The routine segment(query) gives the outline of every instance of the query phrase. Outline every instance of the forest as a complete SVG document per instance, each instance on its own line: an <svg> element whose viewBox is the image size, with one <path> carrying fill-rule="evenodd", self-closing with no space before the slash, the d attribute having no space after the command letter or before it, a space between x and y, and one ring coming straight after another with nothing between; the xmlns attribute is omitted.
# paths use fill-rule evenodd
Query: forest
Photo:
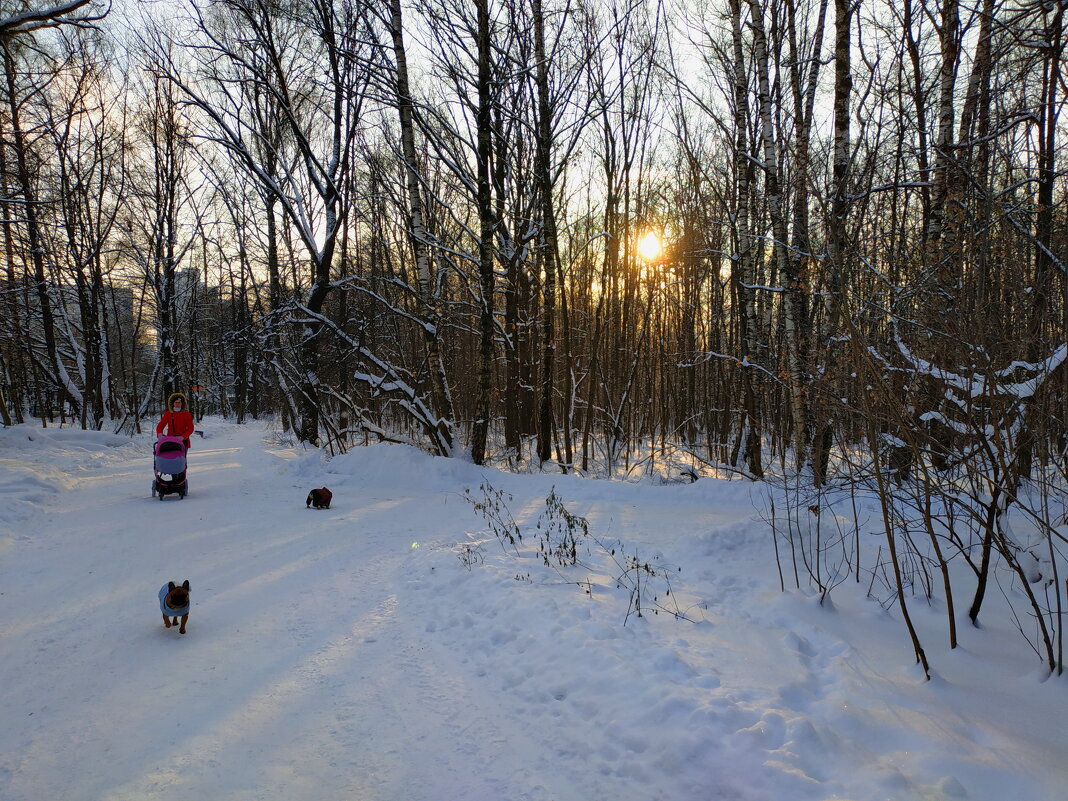
<svg viewBox="0 0 1068 801"><path fill-rule="evenodd" d="M186 392L198 416L276 417L295 440L336 454L373 441L406 442L440 456L619 479L672 468L684 480L706 475L742 477L784 487L789 509L780 509L796 581L829 592L837 583L884 571L908 624L906 595L940 596L947 605L947 641L956 644L952 562L970 574L967 615L975 623L998 569L1013 583L1021 630L1049 669L1061 667L1068 484L1068 208L1064 170L1064 3L1009 0L631 0L613 4L584 0L176 0L164 3L5 0L0 9L3 78L0 131L3 272L0 276L0 410L4 421L134 432L153 424L169 392ZM879 500L885 544L880 566L860 565L859 527L818 525L825 503L860 493Z"/></svg>

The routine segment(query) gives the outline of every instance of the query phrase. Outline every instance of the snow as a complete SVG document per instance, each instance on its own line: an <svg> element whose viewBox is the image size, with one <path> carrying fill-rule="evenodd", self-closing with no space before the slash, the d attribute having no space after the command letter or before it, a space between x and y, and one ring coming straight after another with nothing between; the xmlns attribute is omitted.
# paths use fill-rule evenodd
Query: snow
<svg viewBox="0 0 1068 801"><path fill-rule="evenodd" d="M911 365L915 372L932 376L947 387L947 398L962 408L966 408L966 403L953 395L955 389L971 399L981 398L992 393L1023 401L1035 396L1042 385L1068 358L1068 343L1060 343L1048 357L1040 362L1030 363L1015 361L1009 368L993 373L1000 380L1017 369L1029 370L1036 373L1025 380L1009 383L993 381L988 377L980 374L965 376L940 368L912 353L900 336L895 332L895 340L899 352ZM882 361L886 360L870 347L868 351Z"/></svg>
<svg viewBox="0 0 1068 801"><path fill-rule="evenodd" d="M865 597L865 585L842 584L823 605L807 590L780 592L769 527L759 513L769 488L742 480L665 484L597 481L566 476L508 474L398 445L373 445L330 460L294 447L266 427L209 420L189 455L190 497L152 499L150 438L17 425L0 431L0 794L3 801L161 799L424 801L779 801L951 799L1063 799L1068 767L1066 680L1044 675L1037 659L1010 625L960 626L961 648L947 649L943 609L914 599L911 607L935 676L924 682L897 612ZM553 490L615 556L583 540L580 567L546 567L535 552L546 499ZM506 511L524 534L518 557L463 497L483 498L483 484L508 494ZM155 595L162 582L188 579L193 587L187 635L164 627ZM631 553L652 566L638 618L618 562ZM335 493L330 510L305 509L306 490L322 485ZM652 614L657 603L684 615Z"/></svg>

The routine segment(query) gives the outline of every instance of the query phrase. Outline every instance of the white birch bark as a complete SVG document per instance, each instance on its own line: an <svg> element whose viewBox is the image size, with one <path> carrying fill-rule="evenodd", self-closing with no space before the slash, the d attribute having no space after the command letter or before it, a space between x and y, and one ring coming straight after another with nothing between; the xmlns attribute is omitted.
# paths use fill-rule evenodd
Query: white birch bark
<svg viewBox="0 0 1068 801"><path fill-rule="evenodd" d="M809 423L805 399L807 380L801 357L799 298L800 287L791 277L788 248L788 231L783 199L780 163L780 146L773 127L772 106L767 40L761 3L757 0L749 0L758 85L758 97L764 160L763 168L765 192L772 224L772 249L778 275L789 282L784 295L783 316L787 348L787 356L796 466L799 471L807 461Z"/></svg>
<svg viewBox="0 0 1068 801"><path fill-rule="evenodd" d="M742 0L730 0L734 65L734 124L735 144L734 159L736 206L734 223L737 252L732 255L732 281L742 302L743 356L741 368L743 402L745 406L745 420L740 429L739 437L745 448L744 458L751 474L755 477L762 476L760 429L756 407L756 397L752 373L754 360L758 354L757 323L754 294L750 287L755 283L753 260L754 251L750 226L750 169L748 149L748 84L742 34Z"/></svg>
<svg viewBox="0 0 1068 801"><path fill-rule="evenodd" d="M439 455L452 456L455 449L453 429L454 410L441 350L436 294L433 284L431 262L421 194L421 180L416 157L413 105L409 84L406 53L403 37L402 11L399 0L391 0L391 31L396 62L396 99L401 126L402 152L406 174L406 183L409 205L409 223L416 259L418 291L424 311L425 321L422 326L430 373L437 423L430 433Z"/></svg>

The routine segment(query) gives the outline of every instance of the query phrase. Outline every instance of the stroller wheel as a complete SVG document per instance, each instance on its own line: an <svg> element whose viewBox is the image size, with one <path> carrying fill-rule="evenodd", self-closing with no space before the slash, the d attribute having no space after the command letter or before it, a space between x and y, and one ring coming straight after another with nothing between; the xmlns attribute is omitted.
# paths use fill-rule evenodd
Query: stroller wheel
<svg viewBox="0 0 1068 801"><path fill-rule="evenodd" d="M160 501L163 501L165 496L164 493L160 492L158 496Z"/></svg>
<svg viewBox="0 0 1068 801"><path fill-rule="evenodd" d="M153 497L155 497L157 493L157 485L155 481L153 481L151 488L151 493Z"/></svg>

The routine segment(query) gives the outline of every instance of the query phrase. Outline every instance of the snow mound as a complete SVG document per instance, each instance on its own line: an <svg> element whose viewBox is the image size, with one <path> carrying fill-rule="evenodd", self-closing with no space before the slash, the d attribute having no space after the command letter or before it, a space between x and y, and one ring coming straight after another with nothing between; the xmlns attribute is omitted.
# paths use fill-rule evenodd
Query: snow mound
<svg viewBox="0 0 1068 801"><path fill-rule="evenodd" d="M129 437L117 435L108 432L58 428L42 429L31 424L24 424L0 428L0 528L5 534L4 542L17 533L20 526L54 501L58 494L75 486L80 475L97 471L128 458L144 446Z"/></svg>
<svg viewBox="0 0 1068 801"><path fill-rule="evenodd" d="M26 424L0 428L0 451L6 454L12 451L32 454L39 459L45 454L66 450L90 453L104 453L109 449L130 447L132 439L128 436L118 435L103 431L87 431L69 428L57 428L43 429Z"/></svg>
<svg viewBox="0 0 1068 801"><path fill-rule="evenodd" d="M332 458L314 452L301 457L289 467L291 475L317 485L320 481L327 486L356 486L370 488L388 487L403 490L422 491L435 490L455 492L460 487L480 483L486 470L497 474L496 470L481 468L461 459L449 459L431 456L411 446L387 443L381 443L357 448Z"/></svg>

